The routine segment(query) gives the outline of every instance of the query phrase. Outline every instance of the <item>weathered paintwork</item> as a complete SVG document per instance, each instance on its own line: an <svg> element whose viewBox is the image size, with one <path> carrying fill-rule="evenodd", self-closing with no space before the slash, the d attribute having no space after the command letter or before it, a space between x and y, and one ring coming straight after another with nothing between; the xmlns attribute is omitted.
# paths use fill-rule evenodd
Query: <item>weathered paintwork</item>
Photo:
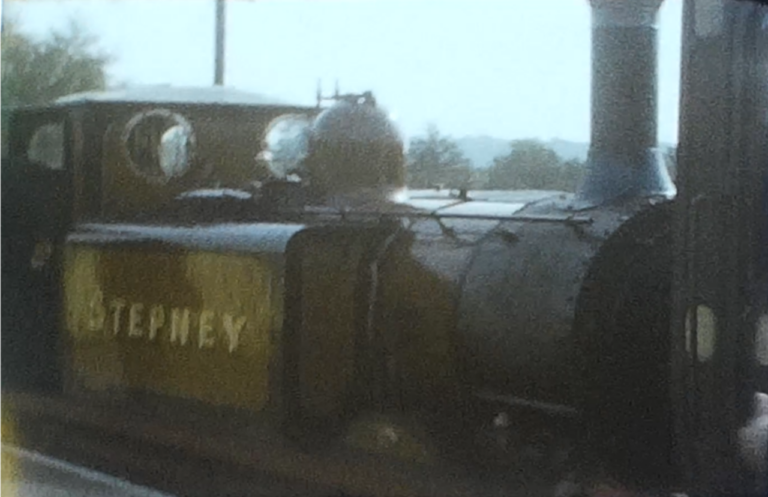
<svg viewBox="0 0 768 497"><path fill-rule="evenodd" d="M474 384L480 389L506 393L531 401L541 401L578 407L580 403L578 364L574 359L579 355L573 334L577 301L596 254L616 229L634 213L629 208L577 210L571 198L532 203L521 210L519 214L564 216L577 214L590 222L576 224L565 221L540 224L511 220L503 221L478 244L463 280L458 327L468 349L467 355Z"/></svg>
<svg viewBox="0 0 768 497"><path fill-rule="evenodd" d="M573 334L578 301L600 248L624 222L649 205L642 202L617 208L584 208L567 196L543 192L528 204L509 202L501 195L492 202L409 198L403 206L423 208L396 213L385 227L369 218L302 225L255 223L216 224L192 227L121 224L82 225L70 235L65 267L69 333L73 338L72 367L113 386L193 398L210 403L262 410L270 395L285 402L286 416L341 421L359 405L404 403L418 407L456 397L463 388L506 395L529 402L545 402L576 408L582 404L579 350ZM179 349L176 328L189 310L189 345ZM248 365L234 366L248 357Z"/></svg>
<svg viewBox="0 0 768 497"><path fill-rule="evenodd" d="M158 233L144 233L143 238L131 237L129 227L91 225L88 230L71 236L65 250L64 279L67 349L66 358L71 388L120 394L142 391L194 399L215 405L227 405L261 411L269 401L274 386L269 382L279 348L282 323L284 262L281 249L301 227L287 225L262 229L246 228L238 234L241 242L248 238L248 250L237 251L237 243L230 244L229 253L205 245L221 235L221 227L193 229L162 228Z"/></svg>
<svg viewBox="0 0 768 497"><path fill-rule="evenodd" d="M141 113L159 108L138 103L114 110L102 136L101 156L97 158L100 169L101 184L98 196L100 201L100 215L95 219L104 218L123 220L134 219L139 214L161 210L178 195L184 192L216 184L221 187L244 188L259 177L256 159L263 147L261 140L270 123L286 113L295 112L311 113L313 109L297 109L293 107L218 107L209 108L205 106L181 107L177 104L169 104L160 108L183 115L193 129L196 144L190 158L191 162L189 172L166 183L156 184L149 182L130 167L131 161L125 144L125 133L132 119Z"/></svg>

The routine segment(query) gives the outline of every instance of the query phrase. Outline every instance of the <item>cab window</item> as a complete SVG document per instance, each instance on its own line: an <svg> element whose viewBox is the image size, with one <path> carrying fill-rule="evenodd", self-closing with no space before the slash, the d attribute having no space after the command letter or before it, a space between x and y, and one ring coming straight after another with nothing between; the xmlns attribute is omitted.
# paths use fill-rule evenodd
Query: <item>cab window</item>
<svg viewBox="0 0 768 497"><path fill-rule="evenodd" d="M27 157L30 161L41 165L50 170L60 170L64 169L64 127L62 122L57 123L49 123L38 127L32 135L27 148Z"/></svg>

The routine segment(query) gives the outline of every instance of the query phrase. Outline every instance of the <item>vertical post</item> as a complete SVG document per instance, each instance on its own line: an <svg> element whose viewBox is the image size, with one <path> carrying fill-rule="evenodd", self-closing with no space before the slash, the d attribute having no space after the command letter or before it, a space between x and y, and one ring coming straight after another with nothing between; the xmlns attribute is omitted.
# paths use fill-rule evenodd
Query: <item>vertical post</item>
<svg viewBox="0 0 768 497"><path fill-rule="evenodd" d="M225 0L216 0L216 25L215 42L216 46L215 51L215 76L214 85L220 86L223 85L224 77L225 40L225 8L224 6Z"/></svg>

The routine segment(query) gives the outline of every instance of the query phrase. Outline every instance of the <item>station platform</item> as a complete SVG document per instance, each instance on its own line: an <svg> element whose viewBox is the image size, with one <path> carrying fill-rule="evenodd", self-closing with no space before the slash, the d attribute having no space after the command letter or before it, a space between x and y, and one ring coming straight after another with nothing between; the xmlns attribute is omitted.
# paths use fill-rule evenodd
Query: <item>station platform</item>
<svg viewBox="0 0 768 497"><path fill-rule="evenodd" d="M172 497L171 495L133 484L127 481L35 452L7 445L1 447L2 479L0 490L4 497L62 497L66 496L109 497Z"/></svg>

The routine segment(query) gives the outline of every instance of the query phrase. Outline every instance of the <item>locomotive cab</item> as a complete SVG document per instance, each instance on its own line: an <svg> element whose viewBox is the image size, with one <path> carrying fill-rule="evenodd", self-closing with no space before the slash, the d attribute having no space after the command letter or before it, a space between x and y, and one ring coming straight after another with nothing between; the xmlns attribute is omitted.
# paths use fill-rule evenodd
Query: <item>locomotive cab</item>
<svg viewBox="0 0 768 497"><path fill-rule="evenodd" d="M10 118L4 127L3 152L3 289L4 350L3 385L9 388L17 384L55 390L60 382L61 363L57 331L60 327L62 259L65 239L75 226L90 221L153 219L168 211L167 205L183 192L208 188L242 189L270 174L256 158L268 146L266 132L288 116L305 116L306 121L316 112L315 108L288 105L256 95L219 88L204 89L157 87L139 87L126 90L78 94L65 97L46 107L9 109Z"/></svg>

